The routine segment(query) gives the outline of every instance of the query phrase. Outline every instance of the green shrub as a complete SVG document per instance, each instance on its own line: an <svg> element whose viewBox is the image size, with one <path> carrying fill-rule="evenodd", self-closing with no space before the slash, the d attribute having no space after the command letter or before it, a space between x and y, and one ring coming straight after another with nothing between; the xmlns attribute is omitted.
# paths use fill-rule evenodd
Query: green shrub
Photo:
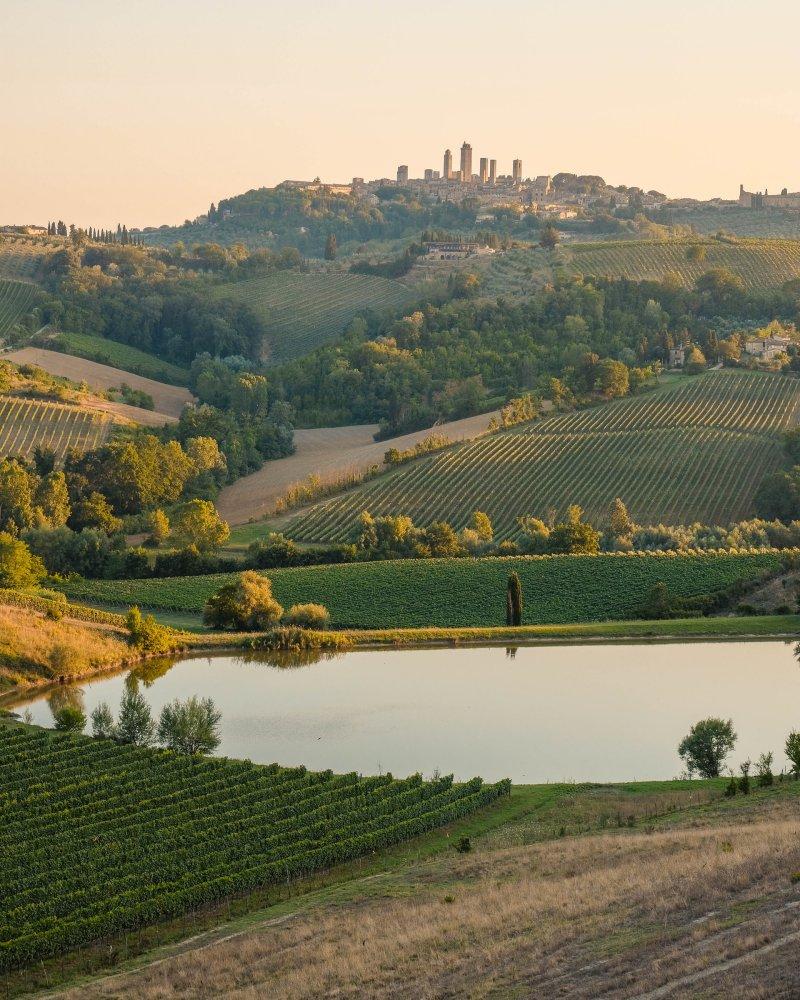
<svg viewBox="0 0 800 1000"><path fill-rule="evenodd" d="M320 629L326 628L330 621L330 614L324 605L312 603L294 604L284 618L284 622L289 625L293 625L301 628Z"/></svg>

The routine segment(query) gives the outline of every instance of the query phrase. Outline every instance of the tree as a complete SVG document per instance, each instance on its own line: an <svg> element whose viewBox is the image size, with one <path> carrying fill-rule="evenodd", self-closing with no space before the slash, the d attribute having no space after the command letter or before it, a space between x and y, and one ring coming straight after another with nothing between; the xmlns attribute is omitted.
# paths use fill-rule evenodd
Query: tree
<svg viewBox="0 0 800 1000"><path fill-rule="evenodd" d="M518 518L518 524L525 537L525 549L532 553L543 554L548 551L550 535L550 529L541 519L526 515Z"/></svg>
<svg viewBox="0 0 800 1000"><path fill-rule="evenodd" d="M560 238L558 230L552 224L548 224L542 228L539 241L540 246L549 250L553 250L558 245Z"/></svg>
<svg viewBox="0 0 800 1000"><path fill-rule="evenodd" d="M489 543L493 541L493 528L491 520L487 514L481 511L476 510L473 513L469 527L476 533L482 542Z"/></svg>
<svg viewBox="0 0 800 1000"><path fill-rule="evenodd" d="M594 388L607 398L621 397L627 394L629 390L629 372L627 366L621 362L606 358L600 361L596 367L596 376Z"/></svg>
<svg viewBox="0 0 800 1000"><path fill-rule="evenodd" d="M279 622L283 613L283 608L273 596L271 584L268 578L251 570L241 573L237 580L220 588L209 599L204 608L203 617L205 623L217 628L253 631L269 629Z"/></svg>
<svg viewBox="0 0 800 1000"><path fill-rule="evenodd" d="M666 584L662 581L657 581L650 590L641 610L641 616L645 619L664 619L670 616L672 609L672 601Z"/></svg>
<svg viewBox="0 0 800 1000"><path fill-rule="evenodd" d="M157 547L163 544L168 538L170 531L170 523L168 518L164 511L160 509L156 509L149 514L148 521L148 525L150 530L149 541L153 546Z"/></svg>
<svg viewBox="0 0 800 1000"><path fill-rule="evenodd" d="M523 607L522 588L520 578L516 572L512 572L508 579L506 607L507 625L512 626L520 626L522 623L522 613Z"/></svg>
<svg viewBox="0 0 800 1000"><path fill-rule="evenodd" d="M135 690L127 689L124 694L120 705L119 718L115 733L115 737L119 742L142 746L148 746L153 742L155 727L149 706L141 694Z"/></svg>
<svg viewBox="0 0 800 1000"><path fill-rule="evenodd" d="M0 530L14 532L30 527L33 522L33 496L31 478L23 465L15 459L2 459L0 463Z"/></svg>
<svg viewBox="0 0 800 1000"><path fill-rule="evenodd" d="M126 626L128 630L130 644L143 653L152 654L168 653L174 650L179 644L179 636L174 630L155 621L152 615L142 616L139 608L133 605L126 616Z"/></svg>
<svg viewBox="0 0 800 1000"><path fill-rule="evenodd" d="M754 499L754 506L758 516L769 520L775 518L789 523L800 515L800 465L796 465L788 472L776 472L765 477L757 488Z"/></svg>
<svg viewBox="0 0 800 1000"><path fill-rule="evenodd" d="M182 506L173 523L173 536L180 542L186 545L192 544L201 552L216 551L226 542L230 535L228 523L222 519L211 501L196 499L190 501Z"/></svg>
<svg viewBox="0 0 800 1000"><path fill-rule="evenodd" d="M6 532L0 532L0 586L17 589L35 586L46 574L45 567L41 559L31 553L27 545Z"/></svg>
<svg viewBox="0 0 800 1000"><path fill-rule="evenodd" d="M95 528L104 532L108 535L116 534L122 531L123 523L121 519L115 515L111 506L105 496L97 491L92 491L89 496L75 504L69 519L70 527L76 531Z"/></svg>
<svg viewBox="0 0 800 1000"><path fill-rule="evenodd" d="M42 478L35 491L34 497L35 509L35 518L41 525L53 529L61 528L66 524L71 513L71 506L65 477L63 472L50 472Z"/></svg>
<svg viewBox="0 0 800 1000"><path fill-rule="evenodd" d="M324 259L331 261L335 259L337 255L337 239L335 233L330 233L326 239L324 254Z"/></svg>
<svg viewBox="0 0 800 1000"><path fill-rule="evenodd" d="M792 773L796 781L800 776L800 732L796 731L791 731L786 740L785 745L785 752L792 765Z"/></svg>
<svg viewBox="0 0 800 1000"><path fill-rule="evenodd" d="M692 346L687 355L684 367L685 371L690 374L696 374L705 369L707 363L704 353L696 346Z"/></svg>
<svg viewBox="0 0 800 1000"><path fill-rule="evenodd" d="M623 538L632 535L635 527L633 522L624 503L618 496L611 504L609 519L609 530L611 535L615 538Z"/></svg>
<svg viewBox="0 0 800 1000"><path fill-rule="evenodd" d="M222 717L211 698L199 699L193 696L183 703L177 699L163 707L160 717L157 734L158 742L168 749L186 754L210 754L220 745L219 726Z"/></svg>
<svg viewBox="0 0 800 1000"><path fill-rule="evenodd" d="M690 775L697 771L704 778L718 777L725 758L735 745L737 738L731 720L710 717L694 724L689 733L679 744L678 753L686 765Z"/></svg>
<svg viewBox="0 0 800 1000"><path fill-rule="evenodd" d="M78 705L72 704L66 704L53 711L54 723L54 729L65 732L82 732L86 725L87 720L84 712Z"/></svg>
<svg viewBox="0 0 800 1000"><path fill-rule="evenodd" d="M555 525L549 535L548 548L550 552L561 554L597 554L600 550L600 533L587 523L582 521L582 510L578 505L573 505L568 508L566 521Z"/></svg>
<svg viewBox="0 0 800 1000"><path fill-rule="evenodd" d="M757 780L759 787L767 787L773 784L774 778L772 767L774 757L772 751L761 754L756 764Z"/></svg>
<svg viewBox="0 0 800 1000"><path fill-rule="evenodd" d="M116 729L112 712L109 706L106 702L102 702L91 713L92 734L95 738L102 739L109 739L115 736Z"/></svg>

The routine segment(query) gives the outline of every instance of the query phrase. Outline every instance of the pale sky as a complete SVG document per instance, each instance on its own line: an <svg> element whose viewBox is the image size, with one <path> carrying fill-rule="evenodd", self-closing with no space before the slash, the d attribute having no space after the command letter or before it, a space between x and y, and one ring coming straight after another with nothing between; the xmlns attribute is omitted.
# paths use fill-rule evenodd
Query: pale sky
<svg viewBox="0 0 800 1000"><path fill-rule="evenodd" d="M321 178L336 181L394 175L398 163L409 163L412 177L441 166L443 149L471 141L475 167L479 156L497 157L499 172L510 172L513 157L522 157L525 176L562 171L602 174L610 183L636 184L675 196L736 197L740 180L750 189L800 190L800 4L795 0L637 0L370 0L0 0L0 223L43 223L52 218L93 226L172 224L205 211L210 201L290 178Z"/></svg>

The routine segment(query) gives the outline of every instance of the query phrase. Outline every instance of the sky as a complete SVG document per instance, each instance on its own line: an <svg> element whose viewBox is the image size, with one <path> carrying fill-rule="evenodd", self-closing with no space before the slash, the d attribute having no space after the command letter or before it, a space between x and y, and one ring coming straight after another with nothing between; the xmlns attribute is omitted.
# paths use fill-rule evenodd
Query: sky
<svg viewBox="0 0 800 1000"><path fill-rule="evenodd" d="M736 198L740 181L749 189L800 190L800 75L797 68L800 7L796 0L669 0L501 0L302 0L0 0L0 224L44 223L57 218L83 226L175 224L206 211L211 201L290 178L340 181L393 175L401 162L417 177L427 166L440 170L443 150L471 141L475 165L481 155L497 158L499 173L511 172L511 159L521 157L525 176L570 171L680 196Z"/></svg>

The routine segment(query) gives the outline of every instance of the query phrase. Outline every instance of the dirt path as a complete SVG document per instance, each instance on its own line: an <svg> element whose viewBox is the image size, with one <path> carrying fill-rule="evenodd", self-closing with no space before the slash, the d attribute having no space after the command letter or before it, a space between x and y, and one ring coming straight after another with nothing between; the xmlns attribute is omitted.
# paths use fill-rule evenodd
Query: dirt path
<svg viewBox="0 0 800 1000"><path fill-rule="evenodd" d="M486 430L493 413L486 413L418 431L385 441L375 442L374 435L378 430L378 425L356 425L295 431L296 453L290 457L267 462L261 469L225 488L219 496L218 507L222 516L233 526L271 514L276 502L292 484L302 481L314 473L329 479L352 470L363 471L375 464L381 463L385 452L392 447L403 449L409 448L432 432L444 434L456 441L476 437Z"/></svg>
<svg viewBox="0 0 800 1000"><path fill-rule="evenodd" d="M184 406L194 398L187 388L173 386L100 363L50 350L29 347L7 353L3 357L16 364L34 364L53 375L70 379L75 382L86 382L91 389L102 390L119 387L123 382L152 396L160 425L165 422L161 415L174 419L178 418ZM126 409L141 413L140 408L126 406ZM139 422L154 426L155 424L142 418Z"/></svg>

